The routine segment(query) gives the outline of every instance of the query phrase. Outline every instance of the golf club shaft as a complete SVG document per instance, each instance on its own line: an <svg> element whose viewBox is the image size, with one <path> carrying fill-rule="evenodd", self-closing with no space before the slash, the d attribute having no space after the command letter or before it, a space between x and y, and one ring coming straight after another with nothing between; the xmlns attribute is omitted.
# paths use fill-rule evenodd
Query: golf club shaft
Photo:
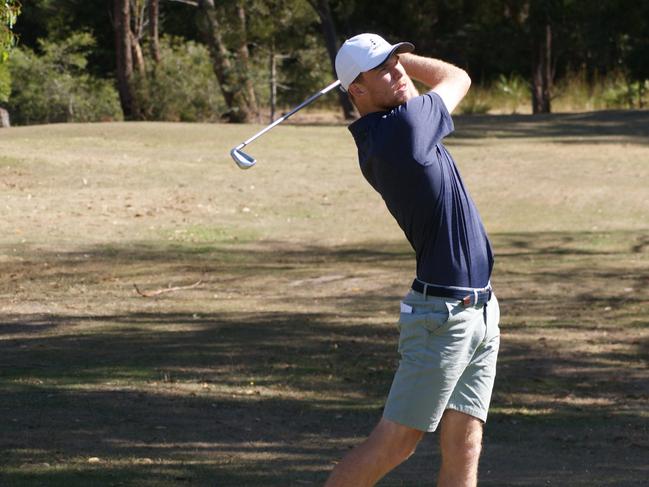
<svg viewBox="0 0 649 487"><path fill-rule="evenodd" d="M323 95L332 90L340 85L340 81L337 80L324 88L307 99L288 113L279 118L269 125L245 141L235 148L238 151L259 137L287 119L295 113L311 103Z"/></svg>

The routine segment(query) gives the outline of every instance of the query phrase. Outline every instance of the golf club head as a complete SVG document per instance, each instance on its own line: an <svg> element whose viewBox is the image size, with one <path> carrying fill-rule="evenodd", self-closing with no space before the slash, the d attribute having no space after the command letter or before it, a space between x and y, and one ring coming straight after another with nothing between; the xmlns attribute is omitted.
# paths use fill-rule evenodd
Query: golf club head
<svg viewBox="0 0 649 487"><path fill-rule="evenodd" d="M256 161L253 157L236 148L233 148L230 153L233 159L240 169L247 169L255 165Z"/></svg>

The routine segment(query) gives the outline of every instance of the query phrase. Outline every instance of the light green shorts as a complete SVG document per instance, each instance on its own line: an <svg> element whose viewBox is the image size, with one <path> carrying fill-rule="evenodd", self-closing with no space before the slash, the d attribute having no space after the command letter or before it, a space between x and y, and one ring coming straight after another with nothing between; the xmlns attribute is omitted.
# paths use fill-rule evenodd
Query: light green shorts
<svg viewBox="0 0 649 487"><path fill-rule="evenodd" d="M384 410L384 417L395 422L423 431L435 431L446 408L456 410L486 421L496 370L496 363L499 345L499 311L498 302L494 294L486 305L470 306L466 307L458 300L427 296L411 290L401 303L399 351L401 357Z"/></svg>

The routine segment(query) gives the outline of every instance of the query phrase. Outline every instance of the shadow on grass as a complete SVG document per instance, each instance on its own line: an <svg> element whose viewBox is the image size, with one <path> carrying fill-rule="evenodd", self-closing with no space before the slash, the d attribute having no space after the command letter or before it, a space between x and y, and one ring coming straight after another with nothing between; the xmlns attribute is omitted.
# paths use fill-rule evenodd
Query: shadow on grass
<svg viewBox="0 0 649 487"><path fill-rule="evenodd" d="M518 138L546 138L560 143L587 142L592 143L612 141L645 144L649 144L649 110L608 110L594 112L536 115L485 115L455 116L456 128L451 140L460 142L464 139L477 139L487 137Z"/></svg>
<svg viewBox="0 0 649 487"><path fill-rule="evenodd" d="M22 261L9 264L9 272L34 286L19 291L27 295L39 289L62 299L81 281L90 287L84 295L96 312L5 313L0 324L0 384L2 388L0 444L1 485L229 485L318 485L335 460L368 433L379 417L397 359L394 310L412 254L404 247L369 244L362 249L297 247L276 242L253 248L159 247L98 248L54 255L25 255ZM644 405L648 396L646 365L649 347L646 327L648 272L642 235L563 234L495 235L500 262L495 278L503 313L503 340L493 410L486 432L481 485L545 485L549 480L561 485L640 486L646 477L647 427ZM124 312L104 298L115 279L126 281L150 276L153 268L159 281L203 275L207 289L157 300L124 300ZM431 455L438 451L432 435L413 458L385 479L380 485L433 485ZM355 296L344 290L344 280L327 282L308 280L323 273L351 278L378 275L386 281ZM230 309L217 299L204 303L213 291L232 290L242 309ZM295 311L275 311L264 309L290 291ZM640 300L623 300L625 285L635 288ZM265 286L250 286L251 271ZM261 307L245 310L253 298ZM318 308L308 307L317 294ZM611 285L616 275L623 285Z"/></svg>
<svg viewBox="0 0 649 487"><path fill-rule="evenodd" d="M198 320L190 313L102 316L101 321L126 327L115 333L98 333L88 336L68 335L15 341L2 349L2 416L7 419L0 439L7 463L23 467L5 477L8 486L28 481L57 485L57 477L71 485L100 478L117 482L126 476L130 485L137 485L143 469L159 479L151 485L172 485L180 477L206 485L272 485L267 472L270 464L277 485L287 485L280 479L311 478L339 453L336 439L363 435L380 412L378 403L389 381L389 364L394 364L394 348L389 335L365 326L344 328L329 323L325 317L298 314L261 316L207 315ZM83 469L82 474L67 474L54 469L30 473L30 466L57 463L57 457L79 460L80 464L63 470ZM49 316L52 327L64 327L97 323L97 318ZM158 466L132 465L120 473L120 461L149 458ZM84 465L83 461L94 456L107 460L103 474L97 466ZM191 327L194 331L162 332L166 324ZM168 462L178 471L171 476L161 467ZM331 337L338 337L335 349ZM30 327L29 319L21 324Z"/></svg>
<svg viewBox="0 0 649 487"><path fill-rule="evenodd" d="M451 138L456 144L464 139L475 139L487 137L520 138L549 138L561 143L583 142L585 138L591 143L614 141L645 144L649 143L649 110L600 110L580 113L558 113L531 115L523 114L501 115L453 115L456 129ZM300 122L294 120L288 125L317 126L334 126L347 125L347 122L329 120Z"/></svg>

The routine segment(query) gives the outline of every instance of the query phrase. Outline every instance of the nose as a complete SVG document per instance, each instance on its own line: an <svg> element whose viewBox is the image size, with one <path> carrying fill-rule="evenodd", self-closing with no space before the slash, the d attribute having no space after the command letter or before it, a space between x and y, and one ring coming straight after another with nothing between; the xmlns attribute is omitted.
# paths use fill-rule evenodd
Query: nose
<svg viewBox="0 0 649 487"><path fill-rule="evenodd" d="M400 62L397 62L394 66L394 67L392 71L392 76L395 80L399 80L404 74L404 69Z"/></svg>

